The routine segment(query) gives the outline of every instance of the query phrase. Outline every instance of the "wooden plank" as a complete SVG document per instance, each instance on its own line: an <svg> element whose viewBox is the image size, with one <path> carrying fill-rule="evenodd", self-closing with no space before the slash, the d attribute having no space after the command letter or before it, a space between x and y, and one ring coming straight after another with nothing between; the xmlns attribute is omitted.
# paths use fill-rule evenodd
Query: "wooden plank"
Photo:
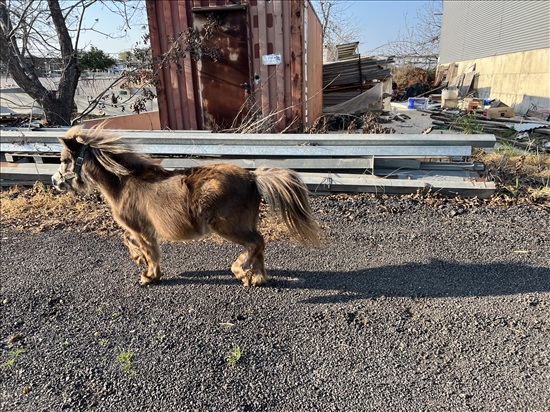
<svg viewBox="0 0 550 412"><path fill-rule="evenodd" d="M285 119L285 108L287 107L285 104L285 68L288 61L284 59L284 55L283 51L285 46L284 39L284 26L280 22L284 22L283 17L282 2L277 1L272 2L273 12L273 18L274 24L272 28L268 30L268 34L272 32L273 38L274 49L273 53L282 55L284 64L283 65L274 67L275 73L274 77L276 94L276 113L277 111L276 121L282 126L286 126L287 122Z"/></svg>
<svg viewBox="0 0 550 412"><path fill-rule="evenodd" d="M260 75L260 80L259 85L261 92L261 108L263 117L266 117L270 115L270 98L271 100L270 92L275 91L270 89L269 82L270 82L268 66L261 63L261 55L268 55L267 46L267 17L266 2L262 1L257 2L258 18L258 36L257 40L259 45L260 61L260 65L259 69Z"/></svg>
<svg viewBox="0 0 550 412"><path fill-rule="evenodd" d="M464 75L464 77L462 83L459 87L459 95L464 97L468 94L472 85L472 83L476 74L476 72L469 72Z"/></svg>

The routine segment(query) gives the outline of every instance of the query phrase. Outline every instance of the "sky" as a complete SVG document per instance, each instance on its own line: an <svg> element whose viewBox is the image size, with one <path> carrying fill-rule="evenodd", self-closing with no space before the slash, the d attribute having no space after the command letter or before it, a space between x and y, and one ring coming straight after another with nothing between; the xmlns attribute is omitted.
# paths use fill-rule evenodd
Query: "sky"
<svg viewBox="0 0 550 412"><path fill-rule="evenodd" d="M136 43L140 43L139 47L144 47L142 40L142 36L148 32L147 21L147 17L143 7L143 12L132 16L129 28L124 22L120 15L112 11L112 8L99 2L91 6L85 13L84 27L93 27L93 30L86 30L81 33L78 48L89 50L92 45L107 53L115 56L119 53L136 47ZM140 2L129 0L124 3L131 13L134 4L144 3L144 1Z"/></svg>
<svg viewBox="0 0 550 412"><path fill-rule="evenodd" d="M404 33L406 25L413 27L417 20L417 11L421 10L427 1L384 1L354 0L345 2L350 4L346 12L350 20L356 22L361 29L360 40L360 53L367 53L395 39L400 31ZM108 53L116 55L120 52L132 48L141 38L144 32L141 27L146 23L146 15L133 19L125 37L114 39L98 33L88 32L83 34L79 47L88 49L92 45ZM122 29L123 23L121 19L100 4L96 4L86 14L87 25L95 24L94 28L104 33L114 33L120 37L125 33ZM125 3L130 7L134 3L130 0Z"/></svg>
<svg viewBox="0 0 550 412"><path fill-rule="evenodd" d="M417 12L423 8L427 0L419 1L380 1L358 0L350 2L348 13L351 18L358 22L361 28L361 34L359 48L360 53L370 54L369 52L397 38L400 32L405 34L407 25L412 28L417 24Z"/></svg>

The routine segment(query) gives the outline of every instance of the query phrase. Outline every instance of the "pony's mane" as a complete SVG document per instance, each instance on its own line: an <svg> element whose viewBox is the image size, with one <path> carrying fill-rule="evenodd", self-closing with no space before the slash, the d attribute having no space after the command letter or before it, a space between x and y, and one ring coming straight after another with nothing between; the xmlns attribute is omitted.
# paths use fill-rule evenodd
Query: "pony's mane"
<svg viewBox="0 0 550 412"><path fill-rule="evenodd" d="M138 170L142 171L152 165L146 156L136 153L127 145L122 142L120 136L112 133L107 133L103 128L99 127L86 130L79 126L69 129L64 138L68 140L72 139L81 144L87 145L92 155L106 170L118 176L126 176Z"/></svg>

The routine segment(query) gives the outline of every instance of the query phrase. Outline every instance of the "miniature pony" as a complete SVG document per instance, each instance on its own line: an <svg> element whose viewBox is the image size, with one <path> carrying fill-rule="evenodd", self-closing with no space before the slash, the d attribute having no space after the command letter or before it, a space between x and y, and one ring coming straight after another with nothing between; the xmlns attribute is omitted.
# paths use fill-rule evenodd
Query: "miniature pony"
<svg viewBox="0 0 550 412"><path fill-rule="evenodd" d="M158 282L161 277L159 239L174 241L198 239L212 232L243 246L245 250L232 265L231 269L235 276L246 286L263 285L268 280L264 264L265 241L257 229L261 197L270 207L270 211L279 216L292 236L305 245L318 245L320 241L320 227L314 218L309 204L307 187L296 172L281 168L260 168L253 172L228 164L217 164L170 171L151 162L146 156L135 153L116 136L107 133L101 129L85 130L73 126L60 141L64 144L60 168L52 178L53 185L60 190L80 191L98 188L110 206L114 217L125 231L124 240L134 261L147 267L141 275L140 284L145 285Z"/></svg>

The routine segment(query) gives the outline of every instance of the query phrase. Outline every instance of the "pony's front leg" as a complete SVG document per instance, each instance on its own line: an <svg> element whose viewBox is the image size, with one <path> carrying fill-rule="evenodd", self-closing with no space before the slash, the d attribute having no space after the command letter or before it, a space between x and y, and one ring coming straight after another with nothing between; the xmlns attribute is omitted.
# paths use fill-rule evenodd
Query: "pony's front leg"
<svg viewBox="0 0 550 412"><path fill-rule="evenodd" d="M145 285L155 283L159 281L162 275L159 263L160 257L160 248L157 240L154 236L146 237L140 234L135 233L128 236L129 240L133 240L135 243L131 246L137 245L139 248L139 257L143 258L143 262L147 265L147 269L145 269L141 275L140 281L140 285ZM131 254L133 249L130 248Z"/></svg>
<svg viewBox="0 0 550 412"><path fill-rule="evenodd" d="M148 265L147 261L141 250L139 245L132 235L127 231L124 234L124 243L128 248L132 259L139 265Z"/></svg>

